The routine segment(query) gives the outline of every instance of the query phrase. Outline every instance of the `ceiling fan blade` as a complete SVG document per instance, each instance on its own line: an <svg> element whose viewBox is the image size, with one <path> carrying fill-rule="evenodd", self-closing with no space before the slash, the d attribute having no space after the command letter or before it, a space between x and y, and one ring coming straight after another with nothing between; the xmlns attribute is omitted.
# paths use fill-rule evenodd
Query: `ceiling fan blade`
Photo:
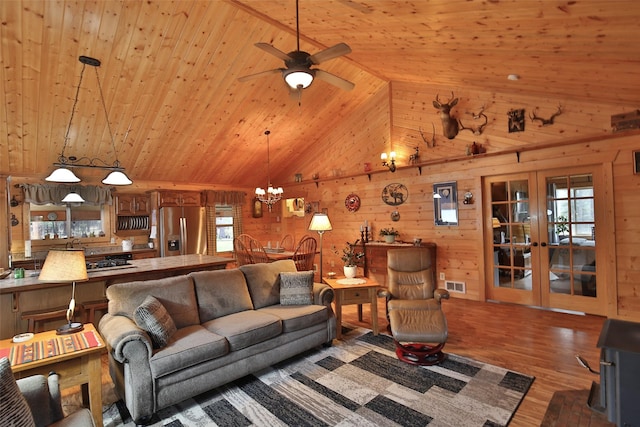
<svg viewBox="0 0 640 427"><path fill-rule="evenodd" d="M311 63L317 65L325 61L341 56L348 54L352 52L351 48L345 43L340 43L336 45L328 48L315 54L310 56L309 59Z"/></svg>
<svg viewBox="0 0 640 427"><path fill-rule="evenodd" d="M316 77L324 81L344 90L348 91L352 90L355 86L355 84L335 75L319 69L314 69L315 73L315 77Z"/></svg>
<svg viewBox="0 0 640 427"><path fill-rule="evenodd" d="M264 71L257 73L240 77L239 76L238 81L243 82L247 81L267 75L273 74L280 73L284 70L282 69L271 69L273 70Z"/></svg>
<svg viewBox="0 0 640 427"><path fill-rule="evenodd" d="M283 52L271 45L267 43L261 42L257 42L259 43L255 43L255 46L277 57L284 61L290 61L292 58L287 54Z"/></svg>

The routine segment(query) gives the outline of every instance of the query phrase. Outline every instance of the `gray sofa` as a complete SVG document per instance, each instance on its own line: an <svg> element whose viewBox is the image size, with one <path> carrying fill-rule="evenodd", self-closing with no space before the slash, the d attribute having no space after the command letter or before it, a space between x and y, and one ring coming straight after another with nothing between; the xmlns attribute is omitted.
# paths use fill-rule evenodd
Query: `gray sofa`
<svg viewBox="0 0 640 427"><path fill-rule="evenodd" d="M110 373L118 393L123 399L133 419L139 423L145 423L158 410L232 381L300 353L321 345L330 345L336 334L336 320L331 305L334 291L325 284L312 283L312 304L282 305L280 292L281 275L296 276L294 261L284 260L266 264L245 265L236 269L196 272L181 276L111 285L107 288L108 312L100 321L99 329L108 347ZM174 332L163 348L157 348L148 332L137 325L137 310L149 295L153 295L162 305L175 324Z"/></svg>

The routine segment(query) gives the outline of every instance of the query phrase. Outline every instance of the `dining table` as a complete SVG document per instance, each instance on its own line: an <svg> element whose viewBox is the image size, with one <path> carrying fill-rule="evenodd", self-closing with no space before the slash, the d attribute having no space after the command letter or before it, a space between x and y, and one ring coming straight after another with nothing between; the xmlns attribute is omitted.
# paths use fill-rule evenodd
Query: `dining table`
<svg viewBox="0 0 640 427"><path fill-rule="evenodd" d="M274 261L288 259L293 259L293 257L295 253L294 251L290 251L274 249L265 248L265 251L270 261Z"/></svg>

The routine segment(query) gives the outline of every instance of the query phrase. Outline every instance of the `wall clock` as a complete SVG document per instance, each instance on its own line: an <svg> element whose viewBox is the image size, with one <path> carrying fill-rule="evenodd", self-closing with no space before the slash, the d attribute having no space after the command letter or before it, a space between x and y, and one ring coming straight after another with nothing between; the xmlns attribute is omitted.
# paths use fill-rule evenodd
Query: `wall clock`
<svg viewBox="0 0 640 427"><path fill-rule="evenodd" d="M360 206L360 197L355 194L350 194L346 197L345 202L345 206L350 212L354 212L358 210Z"/></svg>
<svg viewBox="0 0 640 427"><path fill-rule="evenodd" d="M387 185L382 192L382 200L387 204L392 206L396 206L400 205L405 202L408 197L408 191L406 187L402 184L396 183Z"/></svg>

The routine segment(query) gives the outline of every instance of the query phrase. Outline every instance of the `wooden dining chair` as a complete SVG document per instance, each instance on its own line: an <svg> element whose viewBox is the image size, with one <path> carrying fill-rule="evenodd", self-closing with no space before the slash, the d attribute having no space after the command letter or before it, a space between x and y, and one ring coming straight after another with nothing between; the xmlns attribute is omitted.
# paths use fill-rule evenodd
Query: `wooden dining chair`
<svg viewBox="0 0 640 427"><path fill-rule="evenodd" d="M295 247L295 242L293 236L290 234L286 234L282 239L280 243L280 248L282 248L286 251L294 251Z"/></svg>
<svg viewBox="0 0 640 427"><path fill-rule="evenodd" d="M234 251L238 266L254 263L250 247L251 243L251 236L245 234L241 234L234 239Z"/></svg>
<svg viewBox="0 0 640 427"><path fill-rule="evenodd" d="M316 252L317 244L316 239L310 236L307 236L302 238L297 247L292 258L295 262L297 271L306 271L313 270L314 266L314 261Z"/></svg>
<svg viewBox="0 0 640 427"><path fill-rule="evenodd" d="M249 249L250 249L252 260L253 258L253 263L267 263L271 262L267 255L262 243L257 240L252 238Z"/></svg>

